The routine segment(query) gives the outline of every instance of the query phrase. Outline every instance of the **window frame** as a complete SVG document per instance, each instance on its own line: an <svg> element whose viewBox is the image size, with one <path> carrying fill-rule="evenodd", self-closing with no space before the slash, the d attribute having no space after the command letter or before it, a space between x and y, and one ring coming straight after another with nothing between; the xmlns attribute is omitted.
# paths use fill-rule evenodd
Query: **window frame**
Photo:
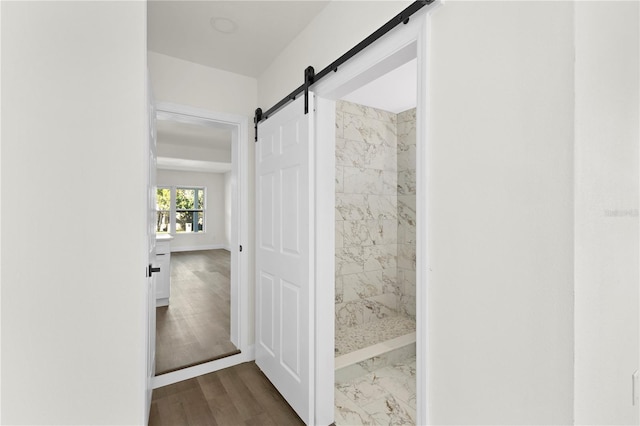
<svg viewBox="0 0 640 426"><path fill-rule="evenodd" d="M166 234L174 236L177 235L199 235L207 233L207 204L208 196L207 187L202 185L156 185L156 195L158 189L170 189L169 231ZM203 191L203 202L200 209L177 209L177 193L178 189ZM201 214L203 223L202 230L194 231L182 231L178 232L177 227L177 214L180 212L197 212ZM156 234L164 234L166 232L161 232L156 229ZM165 210L156 210L156 214L161 211L167 211Z"/></svg>

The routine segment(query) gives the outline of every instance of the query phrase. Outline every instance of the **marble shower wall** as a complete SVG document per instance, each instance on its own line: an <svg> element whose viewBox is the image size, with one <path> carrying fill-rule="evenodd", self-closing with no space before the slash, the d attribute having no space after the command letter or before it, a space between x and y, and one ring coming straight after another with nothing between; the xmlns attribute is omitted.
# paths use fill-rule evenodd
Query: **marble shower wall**
<svg viewBox="0 0 640 426"><path fill-rule="evenodd" d="M404 312L415 317L415 289L409 290L410 295L405 296L406 281L412 278L402 267L402 279L398 278L400 260L406 266L406 256L412 256L408 247L404 247L399 258L399 231L408 232L411 222L415 227L415 218L410 219L410 201L403 199L401 208L398 196L402 179L402 187L413 186L415 195L415 165L413 174L414 184L410 183L410 169L403 164L404 175L398 175L399 159L411 154L407 144L409 137L405 135L401 151L398 144L398 115L388 112L343 101L337 101L336 109L336 326L352 326ZM411 114L404 114L404 130L411 128L406 121ZM410 242L410 238L403 235L403 241ZM409 226L400 226L400 220ZM414 130L414 150L415 154L415 134ZM415 248L413 257L415 266ZM413 294L413 311L411 308ZM415 217L415 201L413 211Z"/></svg>
<svg viewBox="0 0 640 426"><path fill-rule="evenodd" d="M398 171L397 197L398 215L398 227L397 278L400 292L400 296L398 309L400 314L407 316L415 320L416 312L416 159L416 109L414 108L401 113L397 117L397 149Z"/></svg>
<svg viewBox="0 0 640 426"><path fill-rule="evenodd" d="M397 315L399 289L396 277L397 273L397 115L392 113L339 100L336 106L336 326L353 326L381 318Z"/></svg>

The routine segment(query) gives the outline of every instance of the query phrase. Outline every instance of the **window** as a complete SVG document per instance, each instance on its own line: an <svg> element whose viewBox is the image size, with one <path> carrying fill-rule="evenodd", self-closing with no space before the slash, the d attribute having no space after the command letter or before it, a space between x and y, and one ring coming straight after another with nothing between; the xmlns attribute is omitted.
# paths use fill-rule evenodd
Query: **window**
<svg viewBox="0 0 640 426"><path fill-rule="evenodd" d="M176 232L202 232L204 223L204 188L176 188Z"/></svg>
<svg viewBox="0 0 640 426"><path fill-rule="evenodd" d="M170 221L171 223L171 188L167 187L157 187L157 196L156 200L157 206L156 208L157 212L157 216L156 233L171 233Z"/></svg>
<svg viewBox="0 0 640 426"><path fill-rule="evenodd" d="M202 187L157 187L157 223L156 232L161 233L197 233L204 232L205 228L205 196L206 188Z"/></svg>

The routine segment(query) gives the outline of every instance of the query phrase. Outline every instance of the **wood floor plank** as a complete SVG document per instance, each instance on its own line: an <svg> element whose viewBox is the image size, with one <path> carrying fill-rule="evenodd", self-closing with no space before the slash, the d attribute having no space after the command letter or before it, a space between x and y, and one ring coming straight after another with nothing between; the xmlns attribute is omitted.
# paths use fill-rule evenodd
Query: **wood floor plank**
<svg viewBox="0 0 640 426"><path fill-rule="evenodd" d="M199 386L196 379L191 379L179 382L178 382L170 386L161 387L153 390L153 399L164 399L169 398L174 395L186 392Z"/></svg>
<svg viewBox="0 0 640 426"><path fill-rule="evenodd" d="M254 363L245 363L233 367L160 388L154 390L149 426L239 425L256 425L299 426L304 424Z"/></svg>
<svg viewBox="0 0 640 426"><path fill-rule="evenodd" d="M224 395L222 396L208 400L209 407L214 417L219 424L224 425L235 425L244 423L245 420L237 409L228 395Z"/></svg>
<svg viewBox="0 0 640 426"><path fill-rule="evenodd" d="M238 353L237 348L230 342L230 253L225 250L206 250L198 251L171 253L171 297L169 306L156 308L156 375L162 374Z"/></svg>
<svg viewBox="0 0 640 426"><path fill-rule="evenodd" d="M254 416L244 422L245 425L250 426L285 426L279 424L274 421L268 413L261 413L260 415Z"/></svg>
<svg viewBox="0 0 640 426"><path fill-rule="evenodd" d="M282 425L295 424L300 420L294 410L289 406L281 395L259 369L255 363L245 363L238 370L239 375L258 403L268 411L275 422ZM286 409L281 408L285 405Z"/></svg>
<svg viewBox="0 0 640 426"><path fill-rule="evenodd" d="M209 405L205 402L200 401L196 402L191 402L184 404L187 420L189 425L200 426L216 426L220 424L224 426L224 423L218 423L213 415L212 411L210 410Z"/></svg>
<svg viewBox="0 0 640 426"><path fill-rule="evenodd" d="M189 423L182 403L173 403L173 404L166 402L163 404L159 404L155 402L152 405L152 409L150 414L149 425L160 426L167 426L186 425ZM153 409L154 404L156 408Z"/></svg>
<svg viewBox="0 0 640 426"><path fill-rule="evenodd" d="M256 400L239 375L236 369L226 369L220 371L220 379L227 393L230 397L235 407L242 416L247 419L262 413L264 409Z"/></svg>

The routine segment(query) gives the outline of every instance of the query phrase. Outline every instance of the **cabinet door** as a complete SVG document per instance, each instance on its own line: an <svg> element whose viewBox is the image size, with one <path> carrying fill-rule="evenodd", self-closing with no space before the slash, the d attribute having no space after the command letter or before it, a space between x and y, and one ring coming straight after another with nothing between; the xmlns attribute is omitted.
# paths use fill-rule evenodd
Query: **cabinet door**
<svg viewBox="0 0 640 426"><path fill-rule="evenodd" d="M165 299L167 300L158 301L157 305L162 306L168 304L168 300L170 296L170 254L156 254L157 263L161 269L157 277L156 294L156 299Z"/></svg>

